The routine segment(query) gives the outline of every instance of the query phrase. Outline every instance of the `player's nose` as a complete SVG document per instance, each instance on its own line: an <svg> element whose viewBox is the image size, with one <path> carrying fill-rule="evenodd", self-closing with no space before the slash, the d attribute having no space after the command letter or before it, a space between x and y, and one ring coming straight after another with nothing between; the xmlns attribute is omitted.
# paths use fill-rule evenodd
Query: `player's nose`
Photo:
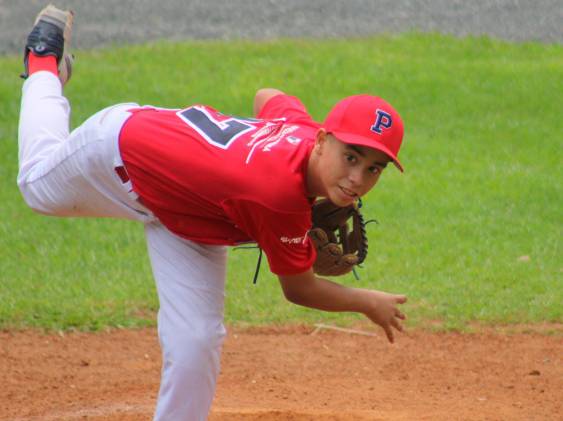
<svg viewBox="0 0 563 421"><path fill-rule="evenodd" d="M351 169L348 175L348 179L352 186L356 187L360 187L363 185L364 181L364 177L362 169L358 167L360 166Z"/></svg>

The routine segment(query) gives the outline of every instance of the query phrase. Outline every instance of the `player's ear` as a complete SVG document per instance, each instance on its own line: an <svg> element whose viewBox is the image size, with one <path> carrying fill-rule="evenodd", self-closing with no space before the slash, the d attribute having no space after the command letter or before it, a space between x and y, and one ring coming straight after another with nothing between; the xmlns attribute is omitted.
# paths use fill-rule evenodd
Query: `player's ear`
<svg viewBox="0 0 563 421"><path fill-rule="evenodd" d="M322 154L324 148L328 138L328 134L324 128L321 128L317 131L316 135L314 151L318 154Z"/></svg>

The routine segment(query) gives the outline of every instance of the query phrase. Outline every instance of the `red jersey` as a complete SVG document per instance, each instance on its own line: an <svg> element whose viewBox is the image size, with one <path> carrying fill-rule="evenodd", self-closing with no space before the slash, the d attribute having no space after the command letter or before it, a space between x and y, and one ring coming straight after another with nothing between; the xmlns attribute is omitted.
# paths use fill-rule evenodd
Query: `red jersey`
<svg viewBox="0 0 563 421"><path fill-rule="evenodd" d="M143 202L169 230L180 236L200 243L226 245L255 241L266 253L272 272L281 275L297 274L309 269L315 260L315 249L306 232L311 228L311 200L306 193L306 176L307 166L319 124L313 121L300 101L294 97L279 95L270 99L264 106L257 119L240 118L222 114L210 107L198 104L181 110L144 107L131 110L132 114L123 126L119 141L121 155L135 191Z"/></svg>

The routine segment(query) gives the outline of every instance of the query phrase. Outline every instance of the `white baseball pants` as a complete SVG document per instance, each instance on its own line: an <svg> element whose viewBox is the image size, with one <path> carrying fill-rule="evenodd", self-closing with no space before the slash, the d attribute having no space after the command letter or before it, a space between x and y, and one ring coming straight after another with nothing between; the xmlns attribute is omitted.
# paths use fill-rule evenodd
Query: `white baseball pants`
<svg viewBox="0 0 563 421"><path fill-rule="evenodd" d="M19 164L18 185L27 204L36 211L47 215L74 217L112 217L144 222L149 254L159 296L158 331L163 357L161 384L154 419L160 421L200 421L206 419L212 402L220 366L220 354L225 331L223 323L226 247L202 245L181 238L168 231L137 199L130 182L123 182L115 169L123 166L118 147L118 137L122 126L129 115L128 110L138 104L121 104L101 110L69 134L70 103L63 96L59 78L48 72L37 72L28 78L23 86L19 131Z"/></svg>

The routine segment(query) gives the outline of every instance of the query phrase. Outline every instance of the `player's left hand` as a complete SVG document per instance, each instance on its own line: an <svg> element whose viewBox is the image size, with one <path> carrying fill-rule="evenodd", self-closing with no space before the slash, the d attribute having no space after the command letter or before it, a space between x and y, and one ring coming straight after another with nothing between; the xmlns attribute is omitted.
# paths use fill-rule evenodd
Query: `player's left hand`
<svg viewBox="0 0 563 421"><path fill-rule="evenodd" d="M398 309L398 304L402 304L407 301L407 297L403 295L392 294L384 292L372 290L364 290L368 300L367 309L363 312L369 319L383 328L390 343L394 342L394 329L401 332L404 330L399 320L405 320L406 316Z"/></svg>

